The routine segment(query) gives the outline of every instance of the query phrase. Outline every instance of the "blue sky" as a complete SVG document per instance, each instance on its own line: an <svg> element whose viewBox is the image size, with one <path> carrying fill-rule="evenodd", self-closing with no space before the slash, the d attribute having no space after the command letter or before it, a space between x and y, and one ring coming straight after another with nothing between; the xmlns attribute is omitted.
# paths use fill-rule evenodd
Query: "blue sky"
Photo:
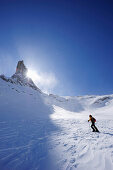
<svg viewBox="0 0 113 170"><path fill-rule="evenodd" d="M23 59L28 68L36 71L42 78L42 85L39 81L39 86L42 90L61 95L68 95L75 96L73 95L100 94L109 94L113 93L113 0L106 1L98 0L26 0L0 0L0 74L4 73L5 75L9 76L13 74L18 60Z"/></svg>

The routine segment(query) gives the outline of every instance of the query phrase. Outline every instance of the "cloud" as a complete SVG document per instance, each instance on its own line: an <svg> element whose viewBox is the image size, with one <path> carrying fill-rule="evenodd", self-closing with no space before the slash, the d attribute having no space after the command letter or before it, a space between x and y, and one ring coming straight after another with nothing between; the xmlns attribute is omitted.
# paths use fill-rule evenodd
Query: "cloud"
<svg viewBox="0 0 113 170"><path fill-rule="evenodd" d="M27 76L31 78L34 82L43 92L47 93L51 93L58 83L58 80L57 80L55 75L52 73L42 72L38 72L34 70L30 69L29 68Z"/></svg>

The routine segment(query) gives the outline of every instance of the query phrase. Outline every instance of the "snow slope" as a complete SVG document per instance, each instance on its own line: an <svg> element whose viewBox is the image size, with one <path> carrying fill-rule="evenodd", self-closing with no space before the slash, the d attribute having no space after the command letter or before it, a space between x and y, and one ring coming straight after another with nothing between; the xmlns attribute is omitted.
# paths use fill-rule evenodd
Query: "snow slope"
<svg viewBox="0 0 113 170"><path fill-rule="evenodd" d="M7 83L0 78L0 170L24 169L28 170L37 169L54 169L53 160L50 156L49 151L50 144L49 139L52 133L57 129L50 119L49 116L52 112L52 107L46 105L43 100L42 94L38 91L26 86L22 86L9 83Z"/></svg>
<svg viewBox="0 0 113 170"><path fill-rule="evenodd" d="M3 170L70 170L74 169L79 170L87 170L89 167L93 170L113 170L113 101L113 95L98 96L94 96L62 97L54 95L47 95L43 93L37 88L33 90L30 86L15 84L0 79L0 169ZM92 114L97 120L96 124L99 129L101 133L92 133L90 126L90 123L87 122L89 114Z"/></svg>

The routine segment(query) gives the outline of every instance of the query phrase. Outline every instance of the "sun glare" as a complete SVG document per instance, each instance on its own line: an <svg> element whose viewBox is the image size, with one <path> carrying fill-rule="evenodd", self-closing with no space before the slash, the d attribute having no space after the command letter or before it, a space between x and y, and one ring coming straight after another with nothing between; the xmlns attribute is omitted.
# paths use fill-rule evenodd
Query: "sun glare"
<svg viewBox="0 0 113 170"><path fill-rule="evenodd" d="M35 81L38 79L38 75L37 75L36 71L32 70L28 70L27 74L27 78L28 77Z"/></svg>
<svg viewBox="0 0 113 170"><path fill-rule="evenodd" d="M37 72L37 71L30 69L29 69L27 73L27 77L32 79L35 84L42 90L47 93L56 86L57 82L56 77L55 78L54 74L50 73Z"/></svg>

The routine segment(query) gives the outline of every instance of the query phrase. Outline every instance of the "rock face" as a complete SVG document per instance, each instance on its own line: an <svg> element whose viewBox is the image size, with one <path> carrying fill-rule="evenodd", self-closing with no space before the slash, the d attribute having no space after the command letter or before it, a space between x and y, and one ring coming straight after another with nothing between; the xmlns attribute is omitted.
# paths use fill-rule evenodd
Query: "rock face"
<svg viewBox="0 0 113 170"><path fill-rule="evenodd" d="M6 76L2 75L0 75L0 78L7 82L9 82L13 84L18 84L22 86L28 86L34 89L35 90L37 90L41 92L41 90L36 86L32 80L32 79L27 77L27 72L28 70L24 64L24 63L23 59L22 61L18 61L18 64L17 65L15 75L14 73L11 77L7 78Z"/></svg>
<svg viewBox="0 0 113 170"><path fill-rule="evenodd" d="M22 61L18 61L18 63L16 69L16 74L20 73L21 74L24 76L26 76L28 70L24 64L23 59Z"/></svg>

